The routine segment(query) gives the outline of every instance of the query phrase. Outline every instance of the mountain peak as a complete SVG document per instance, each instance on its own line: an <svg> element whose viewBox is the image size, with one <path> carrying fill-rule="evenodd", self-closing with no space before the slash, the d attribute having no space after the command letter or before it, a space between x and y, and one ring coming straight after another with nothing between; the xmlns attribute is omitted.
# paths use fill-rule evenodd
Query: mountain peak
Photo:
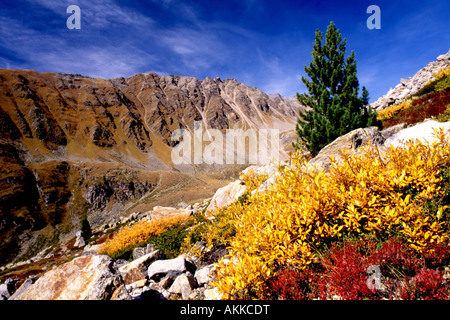
<svg viewBox="0 0 450 320"><path fill-rule="evenodd" d="M218 77L199 80L193 77L174 75L159 75L152 72L110 79L102 79L66 73L41 73L31 70L18 70L0 69L0 189L2 193L0 200L0 244L2 248L0 262L33 255L34 241L41 235L46 243L54 241L55 237L64 237L64 230L72 230L79 218L87 214L94 225L103 224L132 208L146 210L156 205L176 205L180 198L195 200L207 198L230 177L242 169L242 165L177 164L172 161L172 149L180 142L172 139L177 129L184 129L193 133L195 124L201 124L204 129L217 129L221 132L231 129L274 129L294 131L300 103L278 96L273 98L258 89L249 87L233 79L222 80ZM295 134L281 137L281 147L289 145Z"/></svg>

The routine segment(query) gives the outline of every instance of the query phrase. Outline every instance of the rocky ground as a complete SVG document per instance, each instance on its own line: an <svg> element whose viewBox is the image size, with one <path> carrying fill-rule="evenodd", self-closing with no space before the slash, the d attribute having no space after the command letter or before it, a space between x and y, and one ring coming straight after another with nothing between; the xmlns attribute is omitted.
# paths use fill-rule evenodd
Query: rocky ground
<svg viewBox="0 0 450 320"><path fill-rule="evenodd" d="M152 219L180 214L193 213L199 210L219 208L236 201L247 190L241 180L237 180L217 191L213 198L190 205L181 202L179 208L163 207L158 206L148 213L136 213L110 224L104 225L94 230L92 238L87 245L79 235L57 251L47 248L35 257L27 261L3 267L0 279L0 296L4 299L71 299L105 299L122 300L145 299L178 299L189 300L220 299L220 293L209 284L213 278L214 262L228 253L224 247L208 249L200 242L195 245L199 250L194 250L172 259L167 259L164 253L152 244L134 249L131 262L119 259L114 260L104 255L99 254L101 243L113 232L123 225L129 225L145 219ZM382 153L384 148L392 144L397 145L406 139L420 139L427 142L434 139L433 131L437 128L450 129L450 122L442 123L431 120L407 128L402 125L380 131L374 127L355 130L337 139L326 147L314 158L309 161L309 165L327 170L330 156L337 156L338 150L345 148L357 152L360 147L366 143L376 144ZM268 179L258 188L259 192L264 192L275 181L277 174L277 165L271 164L264 166L253 166L246 169L265 175ZM191 252L203 252L200 256Z"/></svg>
<svg viewBox="0 0 450 320"><path fill-rule="evenodd" d="M31 259L2 267L1 276L0 299L23 300L43 299L47 300L62 299L108 299L119 300L144 299L218 299L218 292L209 285L212 278L213 263L227 252L222 248L207 249L202 242L196 245L203 254L201 258L192 254L184 254L174 259L166 259L163 251L151 245L135 248L132 253L133 261L128 261L120 259L114 260L104 255L99 254L102 242L122 226L131 225L140 221L182 214L189 214L206 208L211 199L207 199L202 202L189 205L180 202L180 208L156 206L152 211L145 213L135 213L126 218L118 219L112 223L103 225L93 230L92 238L86 244L79 231L76 238L72 239L57 250L48 247Z"/></svg>

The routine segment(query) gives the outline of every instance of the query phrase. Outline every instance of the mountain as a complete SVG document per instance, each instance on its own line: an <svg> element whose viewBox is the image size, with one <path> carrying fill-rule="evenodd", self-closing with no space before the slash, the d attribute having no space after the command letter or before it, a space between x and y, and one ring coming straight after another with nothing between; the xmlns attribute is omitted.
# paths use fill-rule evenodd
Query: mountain
<svg viewBox="0 0 450 320"><path fill-rule="evenodd" d="M137 222L179 215L190 215L211 206L224 207L237 200L244 206L253 206L262 202L239 201L242 195L255 194L249 188L257 188L261 195L277 182L276 177L280 175L275 164L247 167L237 181L231 176L238 166L211 166L194 165L181 168L170 164L170 154L165 152L176 146L170 136L179 127L192 132L195 121L222 130L239 127L248 128L294 128L295 118L290 111L300 107L293 98L270 96L232 80L207 79L203 81L186 77L163 77L153 74L137 75L124 79L102 80L73 75L41 74L30 71L0 70L2 89L0 93L0 215L1 259L0 276L0 299L133 299L221 299L220 291L210 286L212 271L215 267L212 263L228 253L224 246L216 245L210 250L201 241L194 244L193 256L182 255L168 260L160 249L171 251L174 242L180 243L180 229L170 230L171 236L162 243L133 247L127 241L115 250L122 250L134 260L112 259L100 254L104 242L122 226L131 226ZM450 129L450 118L440 122L429 119L436 104L430 96L449 92L450 52L439 57L409 80L404 80L373 106L380 110L392 108L409 95L418 95L430 108L419 109L423 114L420 122L410 127L404 122L382 129L374 127L357 129L333 141L306 164L327 171L331 156L340 161L339 149L348 149L351 154L360 153L360 147L368 142L377 146L379 160L385 161L386 146L403 144L405 140L418 139L426 141L434 139L434 128ZM91 224L100 225L86 246L79 232L75 239L73 230L80 230L79 219L87 213ZM447 261L429 256L433 266L438 260L444 264L432 272L449 269ZM183 208L156 207L151 211L140 213L160 204L174 205L185 200ZM288 146L292 130L281 133L282 146ZM204 220L198 218L197 232L205 233ZM76 89L54 84L77 82ZM253 172L257 177L246 183L244 176ZM287 183L286 198L291 197L292 186ZM120 223L103 224L118 217ZM303 212L294 200L294 211ZM445 244L436 253L448 252ZM216 202L203 198L211 194ZM437 202L446 207L445 198ZM290 204L280 200L286 210ZM194 227L186 223L186 231ZM195 256L201 252L205 257Z"/></svg>
<svg viewBox="0 0 450 320"><path fill-rule="evenodd" d="M290 143L295 136L294 129L300 105L295 99L266 94L256 88L249 87L233 79L207 78L203 80L182 76L161 76L153 73L137 74L127 78L99 79L79 75L55 73L40 73L29 70L0 69L0 247L0 264L30 257L45 246L56 244L79 229L80 219L86 215L93 226L99 225L135 211L146 211L157 205L174 205L181 201L192 201L209 197L248 164L238 165L177 164L172 161L172 150L179 142L171 138L176 129L183 129L194 135L196 122L201 124L204 129L217 129L224 134L227 129L279 129L283 157L289 149Z"/></svg>

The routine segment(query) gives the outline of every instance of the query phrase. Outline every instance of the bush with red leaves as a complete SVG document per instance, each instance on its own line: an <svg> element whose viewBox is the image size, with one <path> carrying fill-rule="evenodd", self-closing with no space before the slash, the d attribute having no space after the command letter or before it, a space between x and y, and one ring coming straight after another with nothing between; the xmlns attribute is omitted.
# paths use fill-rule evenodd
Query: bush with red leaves
<svg viewBox="0 0 450 320"><path fill-rule="evenodd" d="M423 269L418 272L416 276L407 281L407 284L400 288L400 295L401 299L406 300L413 300L417 299L430 300L446 300L450 298L449 292L449 288L448 283L444 282L443 276L441 272L437 270L427 269Z"/></svg>
<svg viewBox="0 0 450 320"><path fill-rule="evenodd" d="M425 260L427 267L435 269L441 266L450 264L450 243L446 242L447 243L442 243L436 244L434 243L429 246L422 254Z"/></svg>
<svg viewBox="0 0 450 320"><path fill-rule="evenodd" d="M398 237L379 245L374 241L349 241L333 244L322 256L319 263L314 267L310 267L300 271L294 270L283 270L268 282L270 299L302 300L315 298L326 299L332 299L337 298L347 300L372 299L450 299L449 283L443 276L442 267L447 266L450 260L450 248L448 244L433 245L421 255L412 249ZM367 273L370 266L378 267L378 286L368 287L368 281L374 280L374 276Z"/></svg>
<svg viewBox="0 0 450 320"><path fill-rule="evenodd" d="M276 299L293 300L305 300L313 298L316 291L315 287L317 283L318 274L309 268L301 271L289 270L282 270L273 278L269 282L272 298Z"/></svg>
<svg viewBox="0 0 450 320"><path fill-rule="evenodd" d="M424 267L424 263L407 244L403 243L398 239L389 239L387 242L383 243L382 248L374 251L370 256L369 259L372 265L379 265L381 272L385 277L397 277L402 276L413 277L418 271Z"/></svg>
<svg viewBox="0 0 450 320"><path fill-rule="evenodd" d="M425 119L437 116L446 112L447 108L450 103L450 87L445 90L431 93L424 96L419 99L413 101L411 107L407 109L400 111L397 115L390 119L382 121L383 128L387 128L395 125L401 123L413 124L424 121Z"/></svg>
<svg viewBox="0 0 450 320"><path fill-rule="evenodd" d="M326 281L326 285L321 285L320 299L326 299L336 295L342 299L349 300L376 298L376 290L369 289L367 282L368 277L367 272L370 262L361 252L361 244L348 242L341 246L337 246L333 245L326 256L322 259L322 263L326 270L322 281Z"/></svg>

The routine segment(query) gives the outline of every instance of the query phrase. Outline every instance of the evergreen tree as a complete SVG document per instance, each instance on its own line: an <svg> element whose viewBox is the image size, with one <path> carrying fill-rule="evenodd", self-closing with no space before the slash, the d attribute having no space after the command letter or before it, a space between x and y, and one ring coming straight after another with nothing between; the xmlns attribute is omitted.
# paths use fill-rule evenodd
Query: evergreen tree
<svg viewBox="0 0 450 320"><path fill-rule="evenodd" d="M368 106L369 96L367 89L363 86L361 98L359 95L359 82L357 78L357 71L354 51L345 59L346 39L342 39L340 32L335 26L334 22L331 22L327 29L324 46L322 42L324 34L317 30L316 31L312 54L313 59L309 66L305 66L305 71L311 80L302 77L302 81L308 90L307 94L297 94L298 101L304 105L309 106L311 110L299 111L299 117L296 129L299 139L304 142L312 154L316 155L323 147L342 135L358 128L379 124L376 119L376 113ZM293 144L296 149L300 148L301 143L297 138L297 142Z"/></svg>
<svg viewBox="0 0 450 320"><path fill-rule="evenodd" d="M91 238L92 234L92 232L91 227L87 218L88 217L84 217L81 222L81 237L86 241Z"/></svg>

